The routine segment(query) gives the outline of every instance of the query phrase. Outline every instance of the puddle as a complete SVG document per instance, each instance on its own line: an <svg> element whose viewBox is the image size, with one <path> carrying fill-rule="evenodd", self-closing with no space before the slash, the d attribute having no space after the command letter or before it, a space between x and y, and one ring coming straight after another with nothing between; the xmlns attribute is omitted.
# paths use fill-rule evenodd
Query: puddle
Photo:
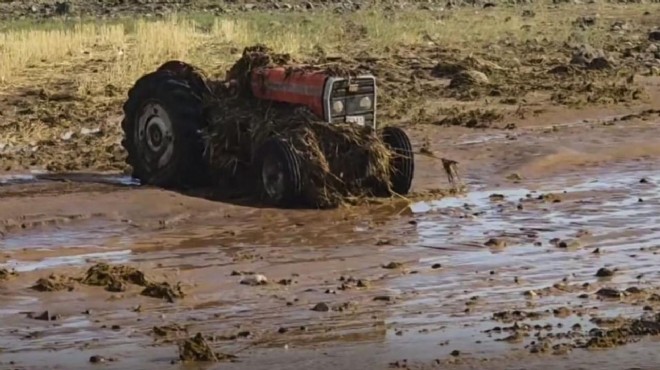
<svg viewBox="0 0 660 370"><path fill-rule="evenodd" d="M88 263L91 261L100 261L112 263L127 263L131 258L132 250L122 250L120 251L104 252L83 254L68 256L50 257L34 262L10 260L0 266L1 267L14 270L18 272L22 272L33 271L39 269L45 269L72 266L80 266Z"/></svg>
<svg viewBox="0 0 660 370"><path fill-rule="evenodd" d="M124 176L115 174L91 173L50 173L46 171L33 171L23 174L0 174L0 185L11 185L37 183L49 181L79 182L84 183L96 183L113 185L132 186L140 185L140 181L129 176Z"/></svg>
<svg viewBox="0 0 660 370"><path fill-rule="evenodd" d="M98 247L106 245L110 243L115 247L125 247L133 244L133 239L128 232L133 227L124 223L121 224L101 222L89 222L73 229L42 230L26 232L13 235L0 240L0 244L5 251L9 250L28 249L38 251L56 250L59 248L79 248Z"/></svg>

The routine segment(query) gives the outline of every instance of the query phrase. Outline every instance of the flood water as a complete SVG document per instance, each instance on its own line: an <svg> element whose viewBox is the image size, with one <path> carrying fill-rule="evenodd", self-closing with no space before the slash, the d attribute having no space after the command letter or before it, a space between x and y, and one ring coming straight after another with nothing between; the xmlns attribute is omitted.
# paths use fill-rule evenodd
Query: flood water
<svg viewBox="0 0 660 370"><path fill-rule="evenodd" d="M242 362L206 368L304 368L322 361L321 367L386 368L389 363L405 359L420 366L483 368L480 364L500 358L506 368L549 368L536 357L527 357L534 334L514 343L503 341L511 332L489 330L514 324L493 319L494 313L515 310L541 313L539 318L514 320L519 324L541 325L537 333L564 332L578 324L582 333L598 327L593 318L640 317L646 306L660 310L657 302L629 299L599 300L594 293L602 287L624 290L633 287L656 293L660 284L660 189L660 175L650 167L633 165L615 170L555 178L552 183L525 183L526 187L486 188L475 185L466 196L412 204L406 212L332 211L323 216L295 211L268 211L252 214L252 224L241 224L241 233L229 234L230 222L216 217L161 230L132 228L119 222L63 226L55 230L9 235L2 239L5 266L24 274L9 287L0 287L6 299L0 304L0 365L13 361L27 368L48 362L70 368L83 368L91 354L121 359L103 368L180 366L168 364L177 357L175 341L154 345L153 326L179 323L194 332L220 336L249 331L245 338L216 340L214 349L238 355ZM53 272L76 273L98 261L132 264L151 275L185 282L189 295L178 304L143 299L137 291L115 294L85 287L72 292L34 293L28 289L37 277ZM563 368L590 368L614 362L644 369L659 361L653 338L642 338L641 343L591 355L581 348L554 358ZM272 284L255 287L242 285L232 271L250 271L266 275ZM21 312L47 310L63 315L56 323L25 318ZM349 276L369 282L368 287L339 289ZM310 309L320 302L349 308L320 313ZM606 279L594 275L603 266L615 272ZM449 364L452 351L460 351L462 360ZM397 268L384 268L390 261L403 264ZM568 310L562 316L552 312L562 307ZM276 284L281 279L292 279L292 284ZM4 182L29 181L25 178L8 179ZM270 221L257 227L255 219ZM487 246L488 239L500 240Z"/></svg>

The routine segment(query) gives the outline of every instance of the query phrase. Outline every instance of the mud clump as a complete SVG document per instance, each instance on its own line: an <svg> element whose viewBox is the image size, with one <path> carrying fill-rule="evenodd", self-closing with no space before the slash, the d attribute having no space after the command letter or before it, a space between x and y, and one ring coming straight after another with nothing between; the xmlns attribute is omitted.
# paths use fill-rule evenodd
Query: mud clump
<svg viewBox="0 0 660 370"><path fill-rule="evenodd" d="M217 362L228 359L233 359L236 357L232 355L218 353L214 352L208 342L201 333L197 333L196 335L179 343L179 359L184 362Z"/></svg>
<svg viewBox="0 0 660 370"><path fill-rule="evenodd" d="M452 78L448 88L460 89L475 86L481 86L486 85L490 82L487 76L482 72L477 71L473 70L466 70L458 73Z"/></svg>
<svg viewBox="0 0 660 370"><path fill-rule="evenodd" d="M106 290L113 292L120 292L125 290L125 284L130 283L142 286L146 286L148 282L143 273L135 268L121 265L111 266L105 263L100 263L88 269L85 277L81 281L82 284L94 286L104 286Z"/></svg>
<svg viewBox="0 0 660 370"><path fill-rule="evenodd" d="M40 278L31 288L38 291L58 291L67 290L72 291L76 282L84 285L104 287L108 292L121 292L126 291L128 285L131 284L143 287L141 294L145 296L164 299L171 303L177 298L184 298L184 293L180 284L172 285L167 282L154 282L147 279L144 273L133 267L121 265L116 265L112 266L106 263L98 263L88 269L83 277L74 278L60 275L52 274L46 278Z"/></svg>
<svg viewBox="0 0 660 370"><path fill-rule="evenodd" d="M74 291L74 284L75 280L69 277L64 276L55 274L52 274L47 277L38 279L31 289L42 292L69 291Z"/></svg>
<svg viewBox="0 0 660 370"><path fill-rule="evenodd" d="M185 295L179 283L173 286L167 282L163 282L157 283L149 282L141 293L142 295L150 297L164 299L171 303L173 303L176 299L183 298Z"/></svg>
<svg viewBox="0 0 660 370"><path fill-rule="evenodd" d="M504 117L501 113L491 109L478 109L463 111L456 109L447 112L445 117L434 123L443 126L461 126L469 128L489 128L496 122L501 121Z"/></svg>
<svg viewBox="0 0 660 370"><path fill-rule="evenodd" d="M607 330L599 329L592 329L589 333L590 338L584 346L586 348L610 348L638 341L645 336L656 336L660 335L660 314L656 314L655 317L635 319L628 320L616 328Z"/></svg>
<svg viewBox="0 0 660 370"><path fill-rule="evenodd" d="M7 280L8 280L13 277L18 275L18 273L17 272L13 270L9 270L4 268L0 268L0 281Z"/></svg>

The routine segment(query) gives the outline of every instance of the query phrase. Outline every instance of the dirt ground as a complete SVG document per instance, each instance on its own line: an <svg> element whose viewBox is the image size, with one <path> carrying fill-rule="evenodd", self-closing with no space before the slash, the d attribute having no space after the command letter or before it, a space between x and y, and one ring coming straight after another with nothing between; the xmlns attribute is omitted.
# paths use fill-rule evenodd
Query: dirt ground
<svg viewBox="0 0 660 370"><path fill-rule="evenodd" d="M469 56L434 45L395 49L388 58L363 60L382 81L383 120L405 124L417 150L414 191L424 193L449 187L439 157L456 159L468 193L429 200L384 200L378 204L327 210L281 210L213 200L194 192L186 194L138 186L125 172L118 112L123 93L110 93L102 99L76 96L64 83L2 91L0 137L0 287L0 369L80 368L265 369L388 369L657 369L660 332L660 218L659 86L657 50L648 38L650 20L630 6L600 24L624 18L632 31L614 34L605 44L604 52L616 59L609 68L595 67L602 62L570 63L576 49L539 41ZM101 274L103 263L126 268ZM488 76L489 83L479 83L475 71ZM18 2L0 4L19 7Z"/></svg>

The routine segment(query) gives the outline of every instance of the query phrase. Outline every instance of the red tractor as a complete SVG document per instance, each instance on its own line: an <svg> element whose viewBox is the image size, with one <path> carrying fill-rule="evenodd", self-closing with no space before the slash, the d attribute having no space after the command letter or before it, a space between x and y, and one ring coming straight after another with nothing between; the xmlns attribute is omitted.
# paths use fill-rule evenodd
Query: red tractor
<svg viewBox="0 0 660 370"><path fill-rule="evenodd" d="M143 183L170 188L197 186L208 182L208 137L203 134L209 124L204 96L211 93L208 82L188 64L170 60L155 71L140 78L129 92L128 99L123 106L124 116L122 127L125 137L122 143L128 153L127 163L133 168L133 176ZM292 74L290 68L278 66L264 66L251 69L243 81L244 88L256 102L268 102L304 108L313 113L315 119L329 125L356 125L375 131L377 127L376 111L377 96L376 79L369 74L352 77L336 77L322 70L307 67ZM237 155L239 161L247 164L249 179L235 182L235 186L249 188L256 185L270 202L279 205L289 205L298 201L304 191L303 170L305 158L285 140L274 135L243 155ZM391 161L390 192L405 194L409 193L414 171L414 158L410 140L403 130L395 127L385 127L376 134L396 156ZM240 82L229 78L223 85L230 87Z"/></svg>

